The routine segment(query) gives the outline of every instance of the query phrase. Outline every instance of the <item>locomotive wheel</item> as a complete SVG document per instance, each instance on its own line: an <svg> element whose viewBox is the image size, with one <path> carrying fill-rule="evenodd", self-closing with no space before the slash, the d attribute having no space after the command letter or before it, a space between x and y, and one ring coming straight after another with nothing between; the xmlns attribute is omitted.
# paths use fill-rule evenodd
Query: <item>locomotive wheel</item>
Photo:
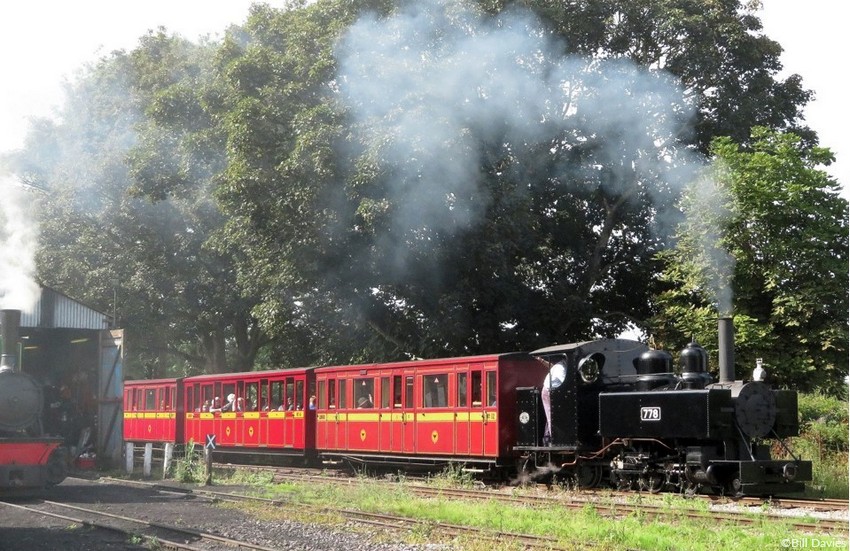
<svg viewBox="0 0 850 551"><path fill-rule="evenodd" d="M743 496L742 485L740 478L733 478L724 488L724 493L729 496L733 498L738 498Z"/></svg>
<svg viewBox="0 0 850 551"><path fill-rule="evenodd" d="M653 494L658 493L661 491L664 485L664 477L657 474L650 474L639 478L640 489L644 491L648 491Z"/></svg>
<svg viewBox="0 0 850 551"><path fill-rule="evenodd" d="M601 482L603 475L603 470L601 466L597 465L580 465L575 472L575 480L576 486L580 489L587 489L597 487Z"/></svg>
<svg viewBox="0 0 850 551"><path fill-rule="evenodd" d="M46 479L48 485L53 486L62 482L67 476L68 454L66 448L60 447L53 451L48 459L46 466Z"/></svg>

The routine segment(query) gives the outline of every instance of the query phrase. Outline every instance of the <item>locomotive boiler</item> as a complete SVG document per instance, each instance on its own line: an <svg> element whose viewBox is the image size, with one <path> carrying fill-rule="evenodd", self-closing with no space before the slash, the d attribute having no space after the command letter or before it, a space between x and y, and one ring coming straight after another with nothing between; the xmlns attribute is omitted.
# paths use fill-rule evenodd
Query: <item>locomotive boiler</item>
<svg viewBox="0 0 850 551"><path fill-rule="evenodd" d="M694 342L679 353L679 370L674 370L673 357L665 351L654 350L638 342L618 339L596 341L546 348L533 353L552 365L541 387L518 389L519 410L517 451L521 453L523 469L527 472L561 473L585 488L607 483L616 487L652 491L709 492L736 495L773 495L802 491L812 475L812 462L797 459L785 443L786 438L798 435L797 392L770 388L763 380L763 371L759 365L750 380L735 380L733 330L730 319L719 320L720 379L714 383L707 371L707 353ZM771 456L771 445L784 451L791 459L776 459Z"/></svg>
<svg viewBox="0 0 850 551"><path fill-rule="evenodd" d="M65 478L67 460L62 438L44 435L42 420L44 400L41 386L31 377L21 371L18 351L21 310L0 310L0 336L2 340L2 355L0 359L0 489L38 487L57 484Z"/></svg>

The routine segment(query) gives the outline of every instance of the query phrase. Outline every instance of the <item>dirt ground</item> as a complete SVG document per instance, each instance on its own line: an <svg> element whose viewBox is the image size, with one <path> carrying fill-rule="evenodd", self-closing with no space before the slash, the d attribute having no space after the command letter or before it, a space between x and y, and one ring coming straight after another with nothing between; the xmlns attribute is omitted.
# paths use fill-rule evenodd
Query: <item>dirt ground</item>
<svg viewBox="0 0 850 551"><path fill-rule="evenodd" d="M302 523L287 519L283 511L278 521L260 521L250 514L212 504L207 500L194 497L160 493L144 488L136 488L112 483L70 478L61 484L32 497L17 497L11 501L22 505L33 504L42 499L106 511L113 514L211 532L226 537L248 541L274 549L290 550L346 550L405 551L423 548L404 544L377 543L365 532ZM79 525L67 520L46 517L1 505L3 509L0 519L0 551L84 551L99 550L116 551L149 549L135 538ZM197 545L207 551L214 551L220 547L204 542ZM67 512L68 516L77 517L76 512ZM223 545L221 549L234 549Z"/></svg>

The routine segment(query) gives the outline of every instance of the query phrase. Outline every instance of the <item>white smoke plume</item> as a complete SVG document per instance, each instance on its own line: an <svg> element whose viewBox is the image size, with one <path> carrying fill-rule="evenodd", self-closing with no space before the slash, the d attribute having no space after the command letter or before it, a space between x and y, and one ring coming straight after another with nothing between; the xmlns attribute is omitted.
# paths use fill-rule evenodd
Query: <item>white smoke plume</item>
<svg viewBox="0 0 850 551"><path fill-rule="evenodd" d="M524 152L550 146L567 148L578 143L611 144L611 150L594 150L595 162L581 168L588 174L602 166L613 167L604 185L633 187L636 179L657 179L659 174L689 179L694 160L674 142L693 114L676 80L661 71L647 71L627 61L566 56L567 47L528 10L515 9L492 18L457 0L425 0L406 4L390 17L366 16L354 24L336 47L339 64L338 85L343 103L360 128L362 141L372 153L378 170L388 175L390 198L398 208L393 218L401 231L426 227L451 228L469 226L486 208L478 194L482 149L510 146L510 155L522 164ZM681 188L686 182L666 181L666 185ZM622 180L618 181L617 165L622 168ZM551 176L569 181L563 173Z"/></svg>
<svg viewBox="0 0 850 551"><path fill-rule="evenodd" d="M723 229L734 214L728 209L731 202L729 190L720 183L724 167L715 162L691 187L690 203L686 208L687 223L693 235L702 237L694 242L697 255L694 261L698 263L711 295L714 300L719 316L731 316L733 312L733 281L735 265L735 259L723 244Z"/></svg>
<svg viewBox="0 0 850 551"><path fill-rule="evenodd" d="M40 295L40 286L35 280L35 254L37 245L38 231L35 216L28 212L28 207L32 202L25 191L14 178L0 175L0 307L30 311L34 308Z"/></svg>

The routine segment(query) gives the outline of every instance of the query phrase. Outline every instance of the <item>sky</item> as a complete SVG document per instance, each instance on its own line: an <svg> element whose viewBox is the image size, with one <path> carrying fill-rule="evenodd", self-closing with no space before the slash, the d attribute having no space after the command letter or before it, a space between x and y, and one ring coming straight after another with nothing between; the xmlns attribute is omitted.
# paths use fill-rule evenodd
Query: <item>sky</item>
<svg viewBox="0 0 850 551"><path fill-rule="evenodd" d="M62 82L73 78L80 68L120 49L131 50L137 45L139 37L160 26L193 40L203 36L218 37L229 24L242 24L247 17L252 0L156 0L121 2L98 0L79 0L75 2L29 0L25 2L4 2L0 8L0 152L21 148L31 117L50 116L61 103ZM850 50L844 22L844 0L808 0L805 4L799 0L764 0L760 14L767 35L780 43L785 50L781 58L785 74L800 73L805 87L814 91L817 96L805 111L807 123L819 133L822 145L831 148L838 161L826 170L846 187L842 194L850 200L850 135L846 130L848 119L843 97L843 55ZM269 5L282 6L282 0L268 0Z"/></svg>

